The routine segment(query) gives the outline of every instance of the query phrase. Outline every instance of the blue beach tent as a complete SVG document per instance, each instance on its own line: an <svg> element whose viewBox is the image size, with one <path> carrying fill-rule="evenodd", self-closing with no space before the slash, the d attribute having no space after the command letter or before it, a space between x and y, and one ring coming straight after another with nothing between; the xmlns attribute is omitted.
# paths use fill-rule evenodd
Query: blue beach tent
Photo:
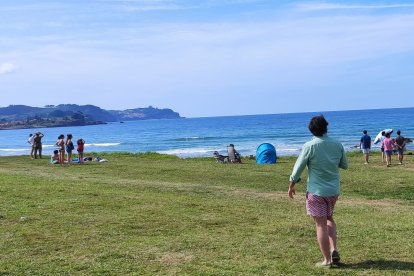
<svg viewBox="0 0 414 276"><path fill-rule="evenodd" d="M271 144L267 143L262 143L264 144L259 145L256 151L256 163L259 164L275 164L277 159L276 151L275 147Z"/></svg>

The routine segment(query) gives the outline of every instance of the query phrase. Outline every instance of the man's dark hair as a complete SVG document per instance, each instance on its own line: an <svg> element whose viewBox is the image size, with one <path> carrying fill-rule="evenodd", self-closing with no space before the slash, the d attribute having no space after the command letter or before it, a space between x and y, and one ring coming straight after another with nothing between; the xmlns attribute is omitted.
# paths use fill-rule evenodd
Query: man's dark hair
<svg viewBox="0 0 414 276"><path fill-rule="evenodd" d="M365 130L364 129L363 134L367 134L367 130Z"/></svg>
<svg viewBox="0 0 414 276"><path fill-rule="evenodd" d="M401 133L401 131L399 129L397 132L397 135L400 135Z"/></svg>
<svg viewBox="0 0 414 276"><path fill-rule="evenodd" d="M324 117L323 115L319 115L312 118L308 126L309 129L311 133L315 136L316 136L320 137L327 133L327 129L328 123Z"/></svg>

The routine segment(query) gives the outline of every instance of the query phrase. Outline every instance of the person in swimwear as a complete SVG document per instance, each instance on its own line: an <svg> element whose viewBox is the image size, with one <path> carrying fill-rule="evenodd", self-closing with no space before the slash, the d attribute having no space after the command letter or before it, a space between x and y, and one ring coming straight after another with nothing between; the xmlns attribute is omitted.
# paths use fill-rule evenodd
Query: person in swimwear
<svg viewBox="0 0 414 276"><path fill-rule="evenodd" d="M63 165L64 161L65 147L65 143L64 138L66 137L62 134L58 136L58 141L57 139L56 145L60 148L58 149L59 153L59 156L58 163L62 165Z"/></svg>
<svg viewBox="0 0 414 276"><path fill-rule="evenodd" d="M67 139L65 144L66 148L67 156L67 160L68 164L71 164L72 162L71 155L72 157L72 152L74 148L74 143L73 145L72 138L73 138L72 134L67 134Z"/></svg>
<svg viewBox="0 0 414 276"><path fill-rule="evenodd" d="M82 164L84 163L84 148L85 142L82 138L77 140L77 152L78 150L79 163Z"/></svg>

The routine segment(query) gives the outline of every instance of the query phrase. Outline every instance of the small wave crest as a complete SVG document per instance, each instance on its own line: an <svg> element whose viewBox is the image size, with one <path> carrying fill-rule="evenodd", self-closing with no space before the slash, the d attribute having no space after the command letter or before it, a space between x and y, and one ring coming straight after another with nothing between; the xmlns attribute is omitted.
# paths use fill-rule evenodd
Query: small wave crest
<svg viewBox="0 0 414 276"><path fill-rule="evenodd" d="M216 137L204 137L195 136L191 137L187 137L172 139L172 141L178 141L176 142L187 141L204 140L209 140L216 139Z"/></svg>
<svg viewBox="0 0 414 276"><path fill-rule="evenodd" d="M85 144L86 147L90 146L97 147L106 147L117 146L121 144L122 143L92 143L90 144Z"/></svg>
<svg viewBox="0 0 414 276"><path fill-rule="evenodd" d="M208 148L180 148L182 149L177 149L167 150L157 151L158 153L163 154L174 155L182 157L194 157L211 156L214 151L214 149Z"/></svg>
<svg viewBox="0 0 414 276"><path fill-rule="evenodd" d="M0 147L0 151L5 152L21 152L28 151L28 149L1 149Z"/></svg>
<svg viewBox="0 0 414 276"><path fill-rule="evenodd" d="M47 144L43 144L42 147L43 148L48 148L57 147L57 145L55 144L51 145Z"/></svg>

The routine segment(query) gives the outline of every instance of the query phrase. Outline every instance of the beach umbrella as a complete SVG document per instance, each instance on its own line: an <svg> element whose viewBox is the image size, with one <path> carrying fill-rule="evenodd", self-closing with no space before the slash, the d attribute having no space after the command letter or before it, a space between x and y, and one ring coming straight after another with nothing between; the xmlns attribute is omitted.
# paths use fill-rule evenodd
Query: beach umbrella
<svg viewBox="0 0 414 276"><path fill-rule="evenodd" d="M389 134L393 133L393 129L383 129L385 130L381 130L377 135L376 138L375 138L373 143L376 144L380 142L381 141L382 133L383 132L385 132L385 134L389 133Z"/></svg>

